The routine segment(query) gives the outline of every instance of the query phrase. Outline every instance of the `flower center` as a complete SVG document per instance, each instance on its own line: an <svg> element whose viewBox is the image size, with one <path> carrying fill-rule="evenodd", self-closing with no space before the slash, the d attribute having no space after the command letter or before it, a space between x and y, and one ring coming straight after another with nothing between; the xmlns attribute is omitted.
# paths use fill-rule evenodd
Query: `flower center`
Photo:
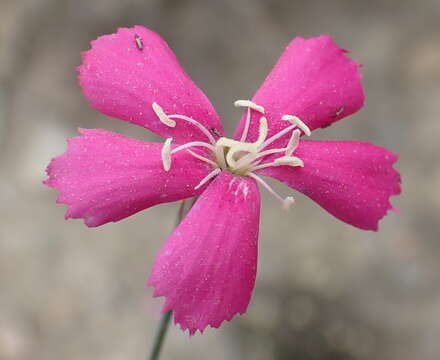
<svg viewBox="0 0 440 360"><path fill-rule="evenodd" d="M172 138L166 139L162 151L163 166L166 171L170 171L172 160L172 155L180 151L185 150L199 160L212 165L213 169L195 188L197 189L219 174L222 170L226 170L238 176L248 176L253 178L283 203L283 207L288 208L295 200L290 196L283 198L272 189L265 181L255 174L256 170L274 166L281 166L304 167L304 162L293 154L299 144L301 132L310 137L311 131L298 117L286 114L281 119L291 123L276 134L268 138L268 127L267 120L264 116L265 111L263 107L248 100L237 100L234 106L247 108L247 114L244 128L239 141L221 136L217 141L209 130L199 122L187 116L176 114L168 115L155 101L152 105L153 110L163 124L172 127L176 126L176 120L182 120L190 123L198 128L207 138L208 142L194 141L183 144L171 149ZM246 142L250 125L251 109L260 113L258 140L252 142ZM266 149L271 143L290 133L290 138L286 147ZM265 161L269 155L277 155L273 160L269 162ZM203 148L208 151L201 152L195 152L199 148Z"/></svg>

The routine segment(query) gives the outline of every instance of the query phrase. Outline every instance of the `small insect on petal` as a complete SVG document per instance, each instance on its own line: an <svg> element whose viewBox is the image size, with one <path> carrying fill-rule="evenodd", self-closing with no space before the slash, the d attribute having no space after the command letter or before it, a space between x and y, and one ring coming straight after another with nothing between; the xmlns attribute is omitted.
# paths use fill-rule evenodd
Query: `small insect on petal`
<svg viewBox="0 0 440 360"><path fill-rule="evenodd" d="M211 127L211 131L215 136L220 137L221 137L221 133L216 129L217 128Z"/></svg>
<svg viewBox="0 0 440 360"><path fill-rule="evenodd" d="M137 48L141 51L143 50L143 42L141 37L137 34L135 34L134 37Z"/></svg>

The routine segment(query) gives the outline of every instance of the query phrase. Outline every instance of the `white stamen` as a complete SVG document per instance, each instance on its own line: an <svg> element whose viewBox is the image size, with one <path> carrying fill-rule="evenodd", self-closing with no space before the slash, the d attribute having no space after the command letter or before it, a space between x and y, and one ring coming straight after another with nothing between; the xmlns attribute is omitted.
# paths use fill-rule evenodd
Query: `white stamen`
<svg viewBox="0 0 440 360"><path fill-rule="evenodd" d="M308 126L296 116L286 114L282 116L282 120L284 120L288 121L293 124L297 125L305 134L305 135L310 136L311 134L311 132Z"/></svg>
<svg viewBox="0 0 440 360"><path fill-rule="evenodd" d="M300 158L292 156L283 156L285 157L276 158L278 159L274 160L274 163L278 165L286 165L294 167L304 167L304 163L303 162Z"/></svg>
<svg viewBox="0 0 440 360"><path fill-rule="evenodd" d="M289 196L287 196L283 201L283 210L288 211L290 209L291 205L293 205L295 201L293 197Z"/></svg>
<svg viewBox="0 0 440 360"><path fill-rule="evenodd" d="M205 129L207 128L197 121L189 117L184 115L172 114L173 115L168 115L168 118L171 119L173 118L178 119L184 120L194 125L202 131L208 138L211 143L211 144L215 145L216 141L212 135L207 129Z"/></svg>
<svg viewBox="0 0 440 360"><path fill-rule="evenodd" d="M206 177L202 179L198 185L193 188L196 190L202 186L212 178L219 174L222 170L219 168L217 168L215 169L209 173Z"/></svg>
<svg viewBox="0 0 440 360"><path fill-rule="evenodd" d="M303 161L300 159L296 157L290 156L284 156L274 160L273 162L266 163L260 164L262 165L257 165L250 167L249 171L253 172L254 171L262 169L269 167L287 165L285 166L299 167L303 167L304 165Z"/></svg>
<svg viewBox="0 0 440 360"><path fill-rule="evenodd" d="M264 107L261 106L249 100L238 100L234 102L234 106L237 107L247 107L257 111L263 114L265 113Z"/></svg>
<svg viewBox="0 0 440 360"><path fill-rule="evenodd" d="M176 122L172 120L167 116L162 107L155 102L152 103L152 108L155 113L158 117L161 122L165 125L173 128L176 126Z"/></svg>
<svg viewBox="0 0 440 360"><path fill-rule="evenodd" d="M272 154L281 152L285 152L287 148L277 148L275 149L271 149L260 152L258 154L256 158L256 159Z"/></svg>
<svg viewBox="0 0 440 360"><path fill-rule="evenodd" d="M171 153L172 154L176 153L179 151L190 148L191 147L199 146L200 147L205 147L211 150L212 151L216 150L215 149L213 145L204 142L198 141L193 141L195 142L190 142L179 146L172 150Z"/></svg>
<svg viewBox="0 0 440 360"><path fill-rule="evenodd" d="M208 163L212 165L217 168L218 167L217 163L216 163L213 161L196 153L191 150L187 150L191 155L200 160Z"/></svg>
<svg viewBox="0 0 440 360"><path fill-rule="evenodd" d="M165 171L169 171L171 166L171 143L173 139L171 138L167 138L162 148L161 154L163 165Z"/></svg>
<svg viewBox="0 0 440 360"><path fill-rule="evenodd" d="M199 141L193 141L177 146L173 150L171 146L172 138L168 138L164 143L161 152L162 160L165 171L169 171L172 163L172 155L182 150L187 150L190 155L214 167L212 171L201 180L195 189L199 189L223 170L227 170L236 175L251 177L282 203L284 209L288 209L294 202L294 198L290 196L283 198L262 179L254 173L254 171L270 167L284 166L303 167L304 163L301 159L293 155L298 146L302 132L309 136L311 132L307 125L296 116L285 115L281 118L292 123L274 135L267 139L268 131L268 120L262 115L259 120L258 137L254 142L246 142L249 131L252 114L251 109L264 115L264 108L249 100L237 100L234 105L238 107L247 107L246 120L239 141L224 137L217 133L214 134L220 138L216 140L212 133L213 129L209 130L203 124L188 116L176 114L167 115L162 108L154 101L151 106L161 122L170 127L175 127L176 123L173 119L178 119L186 121L195 126L208 138L209 142ZM287 135L292 132L286 147L263 150L269 145ZM209 156L201 155L191 149L193 147L203 147L208 149ZM264 162L267 155L273 155L270 162Z"/></svg>
<svg viewBox="0 0 440 360"><path fill-rule="evenodd" d="M253 142L258 146L259 146L263 143L267 136L268 131L268 127L267 120L265 117L261 117L260 119L259 130L259 136L257 140L257 141Z"/></svg>
<svg viewBox="0 0 440 360"><path fill-rule="evenodd" d="M294 203L294 198L290 196L289 196L284 199L270 187L270 185L265 182L265 181L255 174L251 172L250 172L246 174L246 175L253 178L254 179L266 189L266 190L283 204L283 209L288 210L290 206Z"/></svg>
<svg viewBox="0 0 440 360"><path fill-rule="evenodd" d="M299 144L300 132L301 131L297 129L292 132L292 135L286 148L285 156L289 156L295 151Z"/></svg>

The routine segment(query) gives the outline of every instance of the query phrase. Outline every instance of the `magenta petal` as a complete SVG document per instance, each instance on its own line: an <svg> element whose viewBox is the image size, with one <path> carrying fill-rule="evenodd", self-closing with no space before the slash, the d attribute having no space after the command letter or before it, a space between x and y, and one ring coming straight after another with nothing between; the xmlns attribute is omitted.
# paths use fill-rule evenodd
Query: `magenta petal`
<svg viewBox="0 0 440 360"><path fill-rule="evenodd" d="M164 137L173 137L174 141L182 143L192 139L206 141L206 136L202 134L200 130L186 122L178 120L176 128L171 128L161 123L156 115L152 110L152 103L156 102L169 114L179 114L188 116L197 120L214 133L223 133L223 128L216 112L208 99L184 71L172 51L161 37L152 31L141 26L136 26L132 28L120 28L117 33L102 36L92 42L92 49L82 54L83 64L78 68L80 84L86 97L93 107L105 114L142 126Z"/></svg>
<svg viewBox="0 0 440 360"><path fill-rule="evenodd" d="M398 156L383 148L368 143L349 141L308 141L302 140L299 147L294 154L304 161L304 168L294 168L286 166L272 167L259 170L259 174L273 177L310 197L337 218L356 227L367 230L377 230L379 220L384 217L389 209L393 209L389 198L400 193L400 174L391 166L397 161Z"/></svg>
<svg viewBox="0 0 440 360"><path fill-rule="evenodd" d="M166 301L163 311L173 310L175 323L179 323L183 330L189 329L191 335L198 330L202 331L209 325L216 328L225 320L231 320L235 314L246 312L255 281L257 262L257 246L259 223L260 198L258 188L254 180L246 177L237 177L224 170L208 187L183 221L169 238L157 256L148 285L155 287L154 296L166 296Z"/></svg>
<svg viewBox="0 0 440 360"><path fill-rule="evenodd" d="M166 172L163 168L161 157L162 144L148 143L130 138L105 130L93 130L79 129L82 135L68 140L68 150L63 154L53 159L47 169L49 177L44 183L60 192L57 202L70 205L65 218L83 218L87 226L93 227L123 219L137 212L157 204L179 200L199 194L204 189L194 190L194 188L211 170L209 165L196 159L184 151L176 153L173 157L173 163L170 171Z"/></svg>
<svg viewBox="0 0 440 360"><path fill-rule="evenodd" d="M264 107L270 128L269 135L273 135L288 124L280 118L285 114L296 115L312 130L316 128L327 126L334 122L359 110L363 106L364 98L359 69L359 65L345 55L346 51L335 44L330 36L323 35L315 38L305 39L298 37L291 42L281 56L278 62L251 100ZM253 140L257 139L258 127L258 121L261 115L253 111L252 123L249 138ZM244 116L237 129L235 138L238 138L244 127ZM288 135L283 141L288 141Z"/></svg>

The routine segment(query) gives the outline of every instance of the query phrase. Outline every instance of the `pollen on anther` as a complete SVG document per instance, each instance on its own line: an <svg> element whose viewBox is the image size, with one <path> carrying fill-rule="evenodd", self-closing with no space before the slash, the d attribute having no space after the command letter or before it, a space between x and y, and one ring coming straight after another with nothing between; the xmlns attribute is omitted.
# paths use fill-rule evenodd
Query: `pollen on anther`
<svg viewBox="0 0 440 360"><path fill-rule="evenodd" d="M265 117L261 117L260 119L259 130L259 135L257 141L255 142L258 146L262 144L265 140L267 136L268 130L268 125L267 120Z"/></svg>
<svg viewBox="0 0 440 360"><path fill-rule="evenodd" d="M294 167L304 167L304 163L300 158L293 156L282 156L284 157L280 157L274 160L274 164L279 166L284 165L286 165Z"/></svg>
<svg viewBox="0 0 440 360"><path fill-rule="evenodd" d="M173 128L176 126L176 122L168 117L164 111L162 107L155 102L152 103L152 108L155 113L158 117L161 122L165 125Z"/></svg>
<svg viewBox="0 0 440 360"><path fill-rule="evenodd" d="M299 144L299 140L301 131L297 129L292 132L292 135L286 148L285 155L288 156L292 155L292 154L296 149Z"/></svg>
<svg viewBox="0 0 440 360"><path fill-rule="evenodd" d="M171 167L171 143L173 139L171 138L167 138L162 148L161 154L163 165L165 171L169 171Z"/></svg>
<svg viewBox="0 0 440 360"><path fill-rule="evenodd" d="M265 113L265 111L264 107L257 104L249 100L238 100L234 102L234 106L239 107L247 107L257 111L263 114Z"/></svg>
<svg viewBox="0 0 440 360"><path fill-rule="evenodd" d="M286 114L282 116L282 120L288 121L295 125L299 128L304 132L306 136L310 136L311 134L311 132L308 126L296 116Z"/></svg>

